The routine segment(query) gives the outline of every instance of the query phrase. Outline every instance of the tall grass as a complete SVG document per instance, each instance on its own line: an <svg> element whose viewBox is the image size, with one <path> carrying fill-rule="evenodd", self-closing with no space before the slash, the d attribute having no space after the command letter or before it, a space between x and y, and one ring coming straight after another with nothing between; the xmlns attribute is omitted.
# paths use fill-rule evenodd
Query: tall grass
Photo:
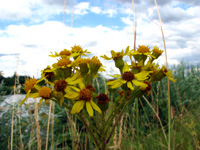
<svg viewBox="0 0 200 150"><path fill-rule="evenodd" d="M83 127L82 123L73 116L69 115L65 110L58 105L54 105L54 121L49 121L49 125L48 138L47 137L47 131L49 115L49 106L43 106L38 108L38 114L33 101L31 104L26 104L25 107L21 108L20 112L14 114L13 119L13 149L21 149L23 143L24 149L37 149L38 143L41 149L46 149L46 139L48 142L49 148L54 149L93 149L94 147L91 141L92 138L87 134L87 130ZM168 117L167 100L166 96L167 92L166 78L165 81L153 84L151 95L146 96L146 100L143 98L138 101L138 133L136 129L137 125L136 118L136 106L134 102L130 103L124 114L120 123L115 131L115 139L111 138L110 148L131 149L136 149L137 145L137 133L139 136L139 149L167 149L168 146L166 140L165 134L163 134L163 130L168 134ZM178 81L175 83L171 83L171 92L170 94L172 111L171 112L171 118L172 122L171 127L171 149L200 149L200 117L200 97L198 93L200 92L200 71L198 67L192 65L186 64L182 62L180 65L171 67L174 72L174 76ZM11 133L12 111L12 104L7 103L0 111L1 114L3 114L0 120L0 145L1 149L11 148L10 137ZM105 83L103 77L98 77L99 93L105 92ZM15 102L14 107L15 111L17 112L18 104ZM1 103L5 98L6 97L1 97ZM94 81L94 85L97 87L96 81ZM52 115L53 111L51 111L51 119Z"/></svg>

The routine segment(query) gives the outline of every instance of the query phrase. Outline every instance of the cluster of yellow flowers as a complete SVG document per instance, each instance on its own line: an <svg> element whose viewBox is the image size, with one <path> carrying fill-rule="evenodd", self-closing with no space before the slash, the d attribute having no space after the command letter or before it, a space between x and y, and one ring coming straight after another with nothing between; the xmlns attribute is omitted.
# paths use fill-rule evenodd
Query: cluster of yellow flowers
<svg viewBox="0 0 200 150"><path fill-rule="evenodd" d="M83 50L82 46L75 45L69 50L65 49L58 53L51 53L50 57L54 57L58 58L56 63L52 64L52 66L48 66L43 70L41 72L41 78L38 80L34 78L27 79L24 85L24 89L27 93L25 97L21 102L21 106L29 97L34 98L40 98L39 104L41 104L44 100L47 105L50 99L58 103L62 106L64 102L69 102L68 105L71 110L71 114L79 113L82 109L86 109L90 117L94 115L93 108L101 114L104 108L103 105L106 105L111 99L104 93L97 95L96 90L92 84L93 80L97 76L100 71L105 71L102 64L98 58L94 55L92 58L86 57L90 52ZM108 57L105 55L101 57L107 60L113 59L116 67L120 70L120 74L111 75L114 79L107 82L108 92L113 92L117 88L121 88L119 96L128 98L126 99L138 98L145 94L149 95L151 88L151 82L159 81L163 78L167 76L170 80L175 81L172 77L172 71L168 71L163 65L161 68L153 62L156 59L164 52L155 46L152 50L147 46L141 45L135 50L130 50L128 45L125 51L117 52L113 50L111 52L112 57ZM123 60L124 56L128 56L130 59L129 64ZM40 86L40 82L44 80L45 82L46 86Z"/></svg>

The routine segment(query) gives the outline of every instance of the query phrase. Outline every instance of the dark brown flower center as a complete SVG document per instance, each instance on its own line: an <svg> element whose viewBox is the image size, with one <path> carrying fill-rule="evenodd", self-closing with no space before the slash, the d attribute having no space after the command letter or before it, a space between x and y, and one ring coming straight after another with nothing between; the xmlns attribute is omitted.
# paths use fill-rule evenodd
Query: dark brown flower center
<svg viewBox="0 0 200 150"><path fill-rule="evenodd" d="M57 92L61 92L62 91L66 88L67 84L68 83L64 80L59 80L55 82L54 87Z"/></svg>
<svg viewBox="0 0 200 150"><path fill-rule="evenodd" d="M163 72L166 73L169 71L165 68Z"/></svg>
<svg viewBox="0 0 200 150"><path fill-rule="evenodd" d="M86 101L86 102L91 100L92 98L92 94L90 90L88 89L82 89L80 92L80 98L79 96L80 100L82 100Z"/></svg>
<svg viewBox="0 0 200 150"><path fill-rule="evenodd" d="M145 90L146 91L150 91L152 88L152 86L150 82L146 81L143 82L148 85Z"/></svg>
<svg viewBox="0 0 200 150"><path fill-rule="evenodd" d="M124 72L122 75L122 79L128 81L132 81L134 78L134 74L130 71L126 71L128 72Z"/></svg>
<svg viewBox="0 0 200 150"><path fill-rule="evenodd" d="M106 94L102 93L96 98L98 99L98 103L102 104L106 104L105 103L110 101L110 100Z"/></svg>
<svg viewBox="0 0 200 150"><path fill-rule="evenodd" d="M92 86L94 85L90 84L86 86L86 89L89 89L91 91L96 92L96 89Z"/></svg>
<svg viewBox="0 0 200 150"><path fill-rule="evenodd" d="M54 72L47 72L45 71L50 70L52 69L48 67L46 68L45 68L43 72L45 77L47 78L45 79L51 80L51 78L55 75Z"/></svg>

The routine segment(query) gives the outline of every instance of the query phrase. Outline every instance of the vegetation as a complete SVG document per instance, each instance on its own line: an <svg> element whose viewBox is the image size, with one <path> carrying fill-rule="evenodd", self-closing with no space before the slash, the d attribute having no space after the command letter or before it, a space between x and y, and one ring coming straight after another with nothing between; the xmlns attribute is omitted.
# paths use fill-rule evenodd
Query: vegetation
<svg viewBox="0 0 200 150"><path fill-rule="evenodd" d="M42 150L46 148L47 132L47 126L49 123L48 149L74 149L94 149L94 145L91 143L92 139L80 121L73 116L69 115L67 111L59 106L58 104L52 103L51 107L44 105L38 108L34 106L34 100L32 100L21 108L19 106L21 99L12 108L12 103L5 103L5 96L0 96L0 131L1 135L0 138L0 145L1 149L5 149L10 148L11 128L12 119L11 119L13 108L15 112L14 114L13 149L37 149L39 144ZM167 114L167 80L163 80L154 84L151 93L148 97L139 99L138 105L139 111L138 110L139 119L137 125L136 116L136 103L132 102L127 108L116 129L109 147L113 149L136 149L137 145L137 134L139 135L139 149L167 149L167 142L164 135L168 133ZM200 93L200 71L197 66L181 63L180 65L172 67L173 72L173 76L177 79L177 83L170 82L171 112L172 125L171 126L171 148L179 150L190 149L200 149L200 102L200 97L198 93ZM94 80L94 84L97 91L105 92L105 80L101 75L98 80ZM49 111L51 111L51 116L49 121ZM138 124L139 126L138 134L136 128ZM39 133L40 141L36 138ZM37 113L37 108L38 110L38 116Z"/></svg>

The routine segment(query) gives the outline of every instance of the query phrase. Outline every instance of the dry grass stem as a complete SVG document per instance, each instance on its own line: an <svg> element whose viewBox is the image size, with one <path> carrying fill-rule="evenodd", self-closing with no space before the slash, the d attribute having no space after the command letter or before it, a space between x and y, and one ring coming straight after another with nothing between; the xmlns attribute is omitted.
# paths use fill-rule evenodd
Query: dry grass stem
<svg viewBox="0 0 200 150"><path fill-rule="evenodd" d="M148 104L151 108L155 114L156 116L159 121L162 128L163 133L166 141L167 141L167 137L163 126L160 118L152 106L146 98L146 97L143 96L144 99Z"/></svg>
<svg viewBox="0 0 200 150"><path fill-rule="evenodd" d="M20 113L19 102L18 105L18 113L19 125L20 139L20 150L23 150L24 148L22 140L22 136L21 129L20 117Z"/></svg>
<svg viewBox="0 0 200 150"><path fill-rule="evenodd" d="M121 118L120 123L119 133L118 146L117 146L120 150L122 138L122 131L123 123L124 113Z"/></svg>
<svg viewBox="0 0 200 150"><path fill-rule="evenodd" d="M49 127L51 115L51 111L52 101L50 101L49 112L48 119L47 130L46 143L46 150L48 149L48 141L49 131Z"/></svg>
<svg viewBox="0 0 200 150"><path fill-rule="evenodd" d="M170 141L171 133L171 107L170 92L170 85L169 80L167 77L168 92L168 150L172 149L171 148L171 139ZM162 23L158 7L157 2L158 1L154 0L155 2L155 3L157 10L160 22L162 35L163 39L164 47L165 54L166 64L167 71L168 70L168 66L167 55L166 44L163 30L162 25Z"/></svg>
<svg viewBox="0 0 200 150"><path fill-rule="evenodd" d="M35 119L37 131L37 136L36 134L37 140L38 143L36 144L38 144L37 147L38 150L41 150L41 145L40 132L40 126L38 120L38 106L36 98L35 101L35 114L34 112L35 116Z"/></svg>
<svg viewBox="0 0 200 150"><path fill-rule="evenodd" d="M133 24L134 38L134 45L133 49L136 50L136 24L134 10L135 12L134 5L134 0L132 0L132 4L133 16Z"/></svg>

